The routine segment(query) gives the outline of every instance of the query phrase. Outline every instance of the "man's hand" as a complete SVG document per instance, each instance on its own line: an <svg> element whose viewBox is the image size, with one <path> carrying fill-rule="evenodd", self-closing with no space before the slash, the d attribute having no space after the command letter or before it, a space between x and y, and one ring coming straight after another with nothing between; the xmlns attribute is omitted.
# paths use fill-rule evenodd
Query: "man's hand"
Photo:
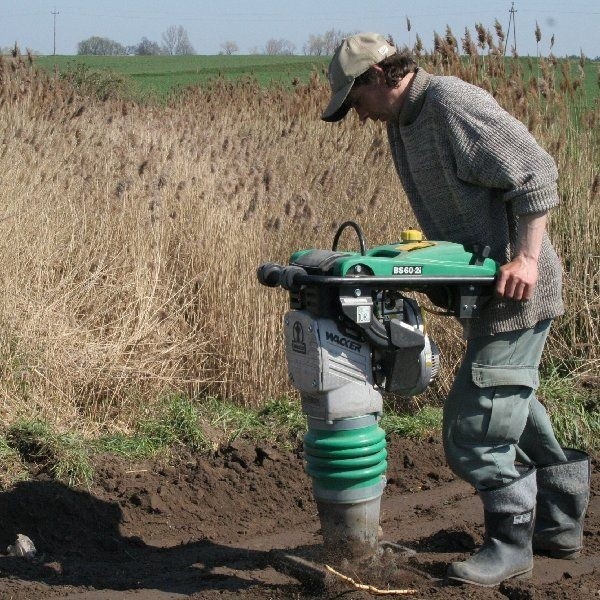
<svg viewBox="0 0 600 600"><path fill-rule="evenodd" d="M538 265L537 260L525 257L520 255L507 264L500 267L499 277L496 283L496 291L500 296L518 301L531 299L538 277Z"/></svg>
<svg viewBox="0 0 600 600"><path fill-rule="evenodd" d="M547 213L534 213L536 214L520 215L517 234L517 241L513 259L508 263L500 267L499 275L496 284L496 293L505 298L520 301L530 300L533 295L538 276L538 261L547 219Z"/></svg>

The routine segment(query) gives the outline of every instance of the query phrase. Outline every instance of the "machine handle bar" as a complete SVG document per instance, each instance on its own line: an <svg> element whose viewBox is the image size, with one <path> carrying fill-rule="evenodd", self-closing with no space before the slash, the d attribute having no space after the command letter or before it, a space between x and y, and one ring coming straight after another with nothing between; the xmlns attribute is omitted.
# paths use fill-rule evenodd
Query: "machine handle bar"
<svg viewBox="0 0 600 600"><path fill-rule="evenodd" d="M276 287L281 286L288 290L298 289L302 285L334 286L341 287L351 286L360 287L365 286L393 288L398 287L420 287L424 285L467 285L471 284L484 285L492 285L495 281L495 276L470 277L466 276L427 276L403 275L386 277L372 276L350 276L346 277L319 275L310 275L301 267L292 265L285 267L272 263L266 263L258 268L257 276L260 283L269 287Z"/></svg>
<svg viewBox="0 0 600 600"><path fill-rule="evenodd" d="M388 277L367 276L361 277L354 276L346 277L337 277L308 275L300 275L296 274L293 280L295 284L304 285L347 286L374 286L379 287L383 286L396 287L404 286L407 284L414 284L415 286L435 284L453 284L458 285L475 283L480 284L493 284L495 281L495 277L474 277L452 276L430 276L428 277L407 275Z"/></svg>

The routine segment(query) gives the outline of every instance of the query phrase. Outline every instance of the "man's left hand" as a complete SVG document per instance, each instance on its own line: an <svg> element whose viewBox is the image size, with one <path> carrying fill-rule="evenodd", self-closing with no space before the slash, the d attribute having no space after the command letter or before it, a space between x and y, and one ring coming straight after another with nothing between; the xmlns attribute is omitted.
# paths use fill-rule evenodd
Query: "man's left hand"
<svg viewBox="0 0 600 600"><path fill-rule="evenodd" d="M500 267L498 278L496 284L496 291L499 296L509 299L520 301L528 300L532 297L538 277L538 263L536 259L522 256L517 256L510 262Z"/></svg>

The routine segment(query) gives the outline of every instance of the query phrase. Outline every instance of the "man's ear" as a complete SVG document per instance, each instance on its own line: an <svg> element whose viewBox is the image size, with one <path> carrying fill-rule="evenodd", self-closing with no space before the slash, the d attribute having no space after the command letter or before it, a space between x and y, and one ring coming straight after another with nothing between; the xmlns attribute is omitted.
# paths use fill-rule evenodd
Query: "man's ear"
<svg viewBox="0 0 600 600"><path fill-rule="evenodd" d="M385 74L383 68L377 64L376 64L372 66L372 68L376 74L378 83L385 83L386 79L385 78Z"/></svg>

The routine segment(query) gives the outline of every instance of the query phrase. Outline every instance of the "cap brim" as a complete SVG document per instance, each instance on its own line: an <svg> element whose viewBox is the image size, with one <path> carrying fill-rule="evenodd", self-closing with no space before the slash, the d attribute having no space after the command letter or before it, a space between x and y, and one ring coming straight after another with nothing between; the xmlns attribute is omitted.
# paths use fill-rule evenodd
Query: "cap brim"
<svg viewBox="0 0 600 600"><path fill-rule="evenodd" d="M349 83L339 90L332 96L328 105L322 115L321 119L327 122L335 122L344 118L350 109L349 103L345 103L347 97L354 83L354 78Z"/></svg>

